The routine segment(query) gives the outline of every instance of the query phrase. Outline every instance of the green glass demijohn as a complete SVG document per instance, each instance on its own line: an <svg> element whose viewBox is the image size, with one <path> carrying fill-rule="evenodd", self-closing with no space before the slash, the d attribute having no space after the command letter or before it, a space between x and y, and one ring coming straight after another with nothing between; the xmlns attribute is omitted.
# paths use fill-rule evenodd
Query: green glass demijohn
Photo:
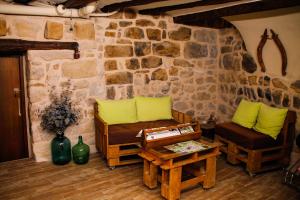
<svg viewBox="0 0 300 200"><path fill-rule="evenodd" d="M83 141L82 136L79 136L78 139L78 143L72 147L72 149L73 159L76 164L83 164L87 163L89 159L89 155L90 149L88 145L83 143Z"/></svg>
<svg viewBox="0 0 300 200"><path fill-rule="evenodd" d="M71 143L69 139L62 134L57 134L55 138L52 140L51 145L52 159L53 163L59 165L63 165L69 163L71 160Z"/></svg>

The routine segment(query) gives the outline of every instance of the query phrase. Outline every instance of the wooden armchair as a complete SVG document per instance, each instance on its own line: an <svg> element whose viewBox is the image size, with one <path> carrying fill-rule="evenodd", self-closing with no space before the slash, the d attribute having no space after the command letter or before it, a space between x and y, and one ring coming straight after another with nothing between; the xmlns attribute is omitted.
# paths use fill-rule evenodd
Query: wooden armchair
<svg viewBox="0 0 300 200"><path fill-rule="evenodd" d="M241 162L246 163L246 169L250 175L254 175L256 173L265 171L277 168L288 165L290 160L290 154L292 149L295 133L296 113L293 111L288 111L283 127L281 131L276 140L272 139L272 138L263 134L256 132L255 130L246 128L238 125L232 122L223 123L216 126L216 133L215 140L223 143L223 146L219 149L227 155L227 161L232 164L237 164Z"/></svg>

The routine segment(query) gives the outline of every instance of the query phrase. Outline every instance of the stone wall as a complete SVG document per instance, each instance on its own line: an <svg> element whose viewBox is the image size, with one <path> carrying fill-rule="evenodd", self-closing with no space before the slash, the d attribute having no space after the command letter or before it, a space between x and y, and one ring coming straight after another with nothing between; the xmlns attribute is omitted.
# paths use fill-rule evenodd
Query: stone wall
<svg viewBox="0 0 300 200"><path fill-rule="evenodd" d="M261 72L260 66L256 64L253 58L246 50L242 39L239 33L236 29L225 29L220 31L220 63L218 73L218 100L218 117L225 122L230 120L237 106L242 98L262 102L277 107L284 107L297 112L297 122L296 126L297 134L300 134L300 76L298 79L292 80L282 76L273 76L269 73L265 73ZM295 145L293 157L300 157L300 151ZM272 71L270 66L267 70Z"/></svg>
<svg viewBox="0 0 300 200"><path fill-rule="evenodd" d="M30 17L6 15L0 15L0 38L11 38L40 41L78 41L81 57L77 60L73 60L73 52L68 50L34 51L28 51L27 58L27 70L28 92L31 138L34 156L37 161L50 160L50 141L54 136L41 129L38 114L42 109L50 103L49 96L52 92L59 94L63 89L70 88L72 100L81 111L81 118L78 125L68 128L65 134L70 138L72 145L76 143L78 135L82 135L86 143L90 145L91 151L95 153L93 115L93 105L95 98L104 99L118 99L131 98L138 95L151 96L161 96L168 95L172 96L174 108L192 115L198 119L206 119L210 113L216 113L217 95L217 75L219 51L218 30L177 25L173 23L171 18L166 16L140 16L133 12L129 11L106 18L76 19L71 20L66 18L48 17Z"/></svg>

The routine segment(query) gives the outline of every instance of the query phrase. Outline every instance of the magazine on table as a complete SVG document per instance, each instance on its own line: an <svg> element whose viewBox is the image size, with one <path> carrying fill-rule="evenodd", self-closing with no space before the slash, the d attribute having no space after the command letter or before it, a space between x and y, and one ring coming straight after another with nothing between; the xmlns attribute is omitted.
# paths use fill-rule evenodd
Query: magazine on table
<svg viewBox="0 0 300 200"><path fill-rule="evenodd" d="M187 141L174 144L165 146L163 147L165 148L172 151L176 153L191 153L206 150L210 148L211 147L207 145L196 141L190 140L191 141Z"/></svg>

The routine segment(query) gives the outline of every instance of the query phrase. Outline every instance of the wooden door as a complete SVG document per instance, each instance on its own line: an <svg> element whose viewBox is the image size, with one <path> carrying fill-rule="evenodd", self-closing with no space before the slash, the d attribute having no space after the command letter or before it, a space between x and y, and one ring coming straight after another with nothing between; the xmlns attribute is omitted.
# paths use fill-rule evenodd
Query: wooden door
<svg viewBox="0 0 300 200"><path fill-rule="evenodd" d="M4 57L0 56L0 162L24 158L28 156L28 152L27 137L23 115L25 118L24 109L23 92L21 92L23 88L22 62L19 56L8 56Z"/></svg>

